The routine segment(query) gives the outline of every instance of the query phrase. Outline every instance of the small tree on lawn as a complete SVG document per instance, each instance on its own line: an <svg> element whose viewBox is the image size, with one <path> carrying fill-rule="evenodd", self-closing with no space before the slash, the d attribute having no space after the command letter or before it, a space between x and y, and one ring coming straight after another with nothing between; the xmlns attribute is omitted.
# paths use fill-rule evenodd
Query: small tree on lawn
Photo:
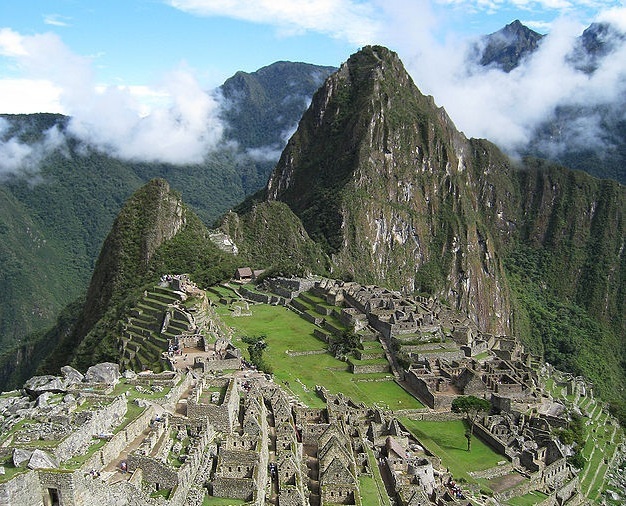
<svg viewBox="0 0 626 506"><path fill-rule="evenodd" d="M489 411L491 407L490 402L486 400L471 395L467 396L461 396L454 399L452 403L452 411L456 413L464 413L470 426L465 435L467 439L467 450L470 451L471 447L471 439L473 435L474 424L481 413L485 413Z"/></svg>

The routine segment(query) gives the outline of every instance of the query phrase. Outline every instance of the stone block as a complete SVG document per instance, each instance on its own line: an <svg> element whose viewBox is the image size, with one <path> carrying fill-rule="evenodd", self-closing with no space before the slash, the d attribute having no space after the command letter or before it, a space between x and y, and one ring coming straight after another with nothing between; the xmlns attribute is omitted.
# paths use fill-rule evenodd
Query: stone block
<svg viewBox="0 0 626 506"><path fill-rule="evenodd" d="M105 363L101 363L90 367L87 371L84 378L86 382L95 383L104 383L109 385L113 385L117 383L121 376L119 369L119 365L117 364L107 362Z"/></svg>
<svg viewBox="0 0 626 506"><path fill-rule="evenodd" d="M41 449L34 450L30 459L27 466L31 469L42 469L57 468L58 464L55 459Z"/></svg>
<svg viewBox="0 0 626 506"><path fill-rule="evenodd" d="M15 467L21 467L26 464L27 464L31 457L34 451L19 448L15 448L13 452L13 463Z"/></svg>

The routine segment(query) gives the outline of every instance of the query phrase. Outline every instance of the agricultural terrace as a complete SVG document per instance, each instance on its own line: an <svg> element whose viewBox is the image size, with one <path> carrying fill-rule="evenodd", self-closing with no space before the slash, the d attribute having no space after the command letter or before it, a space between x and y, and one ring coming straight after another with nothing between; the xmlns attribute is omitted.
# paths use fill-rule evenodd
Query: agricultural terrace
<svg viewBox="0 0 626 506"><path fill-rule="evenodd" d="M624 438L624 431L607 412L603 407L602 403L591 397L566 394L566 389L555 382L553 378L547 376L544 383L546 390L550 392L552 396L571 406L576 406L585 416L585 442L582 454L585 460L585 465L579 475L582 493L591 501L596 502L600 501L607 482L605 478L609 465L613 461L617 447Z"/></svg>
<svg viewBox="0 0 626 506"><path fill-rule="evenodd" d="M298 398L311 407L323 407L324 403L315 393L315 385L325 386L331 393L342 393L357 402L362 402L370 406L375 405L390 409L418 409L424 407L420 402L400 387L389 373L352 374L347 363L337 359L328 352L326 343L312 334L316 326L285 307L262 304L250 305L251 316L233 316L230 307L212 298L218 304L217 313L227 325L234 329L233 344L241 348L244 354L247 355L247 345L240 340L245 336L265 335L267 344L263 357L265 362L272 367L275 378L295 394ZM221 295L228 295L223 286Z"/></svg>

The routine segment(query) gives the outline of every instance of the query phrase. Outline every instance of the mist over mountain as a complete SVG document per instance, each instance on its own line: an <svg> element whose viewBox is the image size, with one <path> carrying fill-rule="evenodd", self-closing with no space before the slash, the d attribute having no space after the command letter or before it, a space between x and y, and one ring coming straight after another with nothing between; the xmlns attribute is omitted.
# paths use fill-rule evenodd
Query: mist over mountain
<svg viewBox="0 0 626 506"><path fill-rule="evenodd" d="M505 143L501 146L521 155L531 155L552 160L574 169L583 170L600 178L611 178L626 184L626 119L622 113L626 104L626 83L622 66L626 52L626 32L617 24L609 22L592 23L580 36L559 40L558 36L542 35L526 27L517 20L497 32L483 37L469 52L469 59L487 70L487 74L498 81L497 73L503 73L521 79L529 86L529 94L533 93L532 83L526 81L529 71L544 96L536 97L539 104L545 101L543 116L532 122L523 142L513 147ZM560 72L559 76L547 65L556 65ZM557 79L568 80L570 84L558 84ZM481 70L473 70L478 75L483 75ZM500 92L507 92L506 86Z"/></svg>

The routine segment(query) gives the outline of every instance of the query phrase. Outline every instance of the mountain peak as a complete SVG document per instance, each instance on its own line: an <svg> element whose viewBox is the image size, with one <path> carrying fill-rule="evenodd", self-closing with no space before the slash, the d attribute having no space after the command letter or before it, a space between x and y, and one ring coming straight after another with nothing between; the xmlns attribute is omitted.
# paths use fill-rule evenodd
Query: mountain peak
<svg viewBox="0 0 626 506"><path fill-rule="evenodd" d="M519 20L515 20L498 31L483 37L480 46L475 48L479 57L479 63L483 66L496 66L506 72L509 72L518 66L522 59L536 50L544 36L523 25Z"/></svg>

